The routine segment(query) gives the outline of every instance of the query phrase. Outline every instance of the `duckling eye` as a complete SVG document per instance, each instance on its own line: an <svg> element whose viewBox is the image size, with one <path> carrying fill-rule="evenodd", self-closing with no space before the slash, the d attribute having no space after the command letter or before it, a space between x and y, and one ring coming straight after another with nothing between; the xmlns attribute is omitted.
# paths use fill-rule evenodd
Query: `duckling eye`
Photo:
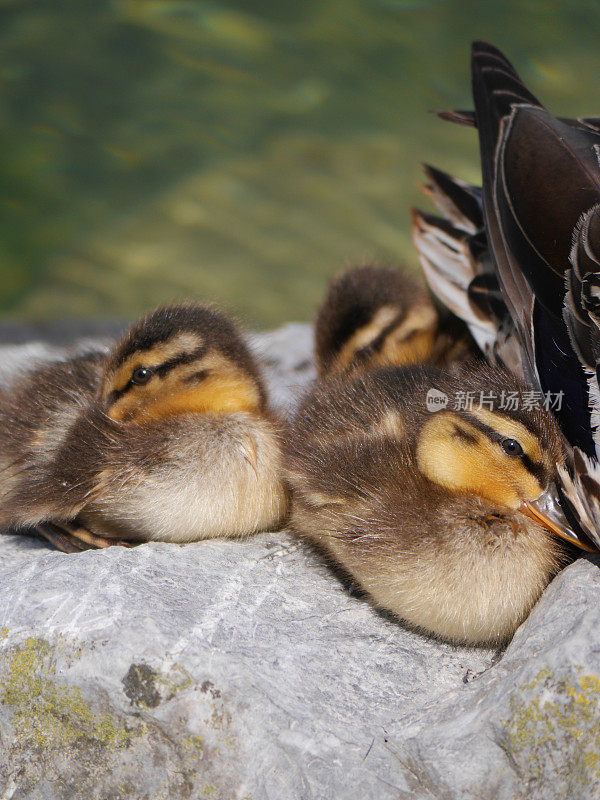
<svg viewBox="0 0 600 800"><path fill-rule="evenodd" d="M500 445L505 454L514 457L519 457L523 455L523 448L517 440L510 438L505 438L500 441Z"/></svg>
<svg viewBox="0 0 600 800"><path fill-rule="evenodd" d="M149 368L143 367L137 367L133 372L131 378L131 383L138 385L143 385L149 382L153 374L153 370Z"/></svg>

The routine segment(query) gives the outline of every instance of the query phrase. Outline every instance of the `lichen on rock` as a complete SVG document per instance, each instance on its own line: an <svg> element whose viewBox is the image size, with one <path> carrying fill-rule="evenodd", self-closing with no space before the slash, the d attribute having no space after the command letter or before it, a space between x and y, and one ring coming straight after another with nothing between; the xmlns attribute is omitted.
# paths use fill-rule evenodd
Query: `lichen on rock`
<svg viewBox="0 0 600 800"><path fill-rule="evenodd" d="M0 760L0 774L8 785L15 775L23 797L42 798L124 798L142 797L135 782L136 763L154 762L153 800L174 800L191 797L194 791L203 792L208 780L215 781L209 756L219 748L205 746L205 737L193 732L184 724L178 729L159 719L144 718L139 709L150 711L174 698L179 691L195 687L188 675L182 680L180 667L164 674L144 664L133 664L121 682L133 708L131 712L118 708L118 697L110 697L96 687L84 695L83 690L69 683L71 670L90 657L93 648L62 636L54 639L30 637L17 644L10 644L10 631L5 630L0 654L0 722L4 747ZM219 728L214 722L215 712L212 702L206 709L206 727ZM235 737L228 737L227 744L235 743ZM156 688L163 688L164 698ZM92 685L93 675L87 672Z"/></svg>
<svg viewBox="0 0 600 800"><path fill-rule="evenodd" d="M2 655L0 666L2 677L0 693L0 701L12 710L16 744L20 747L43 748L45 752L70 748L78 749L82 758L96 748L120 749L129 746L133 736L141 735L140 725L128 729L123 721L112 715L94 711L78 689L63 685L57 680L54 654L56 645L42 638L29 638L22 644L7 649Z"/></svg>
<svg viewBox="0 0 600 800"><path fill-rule="evenodd" d="M512 714L504 727L512 758L517 765L525 781L535 792L534 796L544 797L556 784L556 775L550 775L547 764L553 764L566 775L571 788L570 797L580 796L584 789L600 786L600 678L595 674L588 674L580 667L575 667L571 672L560 678L549 668L541 670L532 681L525 684L511 697L510 706ZM555 762L560 753L560 763Z"/></svg>

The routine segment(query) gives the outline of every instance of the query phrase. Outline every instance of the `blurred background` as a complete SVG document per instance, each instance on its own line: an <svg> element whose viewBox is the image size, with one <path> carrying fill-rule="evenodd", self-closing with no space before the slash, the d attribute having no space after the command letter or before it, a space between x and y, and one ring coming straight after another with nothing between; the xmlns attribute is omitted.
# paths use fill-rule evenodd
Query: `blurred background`
<svg viewBox="0 0 600 800"><path fill-rule="evenodd" d="M70 318L130 318L158 303L189 297L215 300L254 328L269 328L290 320L311 320L327 279L347 263L374 259L418 267L410 242L409 207L428 203L419 197L420 162L430 162L473 182L480 178L475 132L437 121L431 109L470 108L469 46L472 38L484 38L503 48L529 86L558 115L600 114L600 6L596 0L547 2L456 0L85 0L0 0L0 319L51 320Z"/></svg>

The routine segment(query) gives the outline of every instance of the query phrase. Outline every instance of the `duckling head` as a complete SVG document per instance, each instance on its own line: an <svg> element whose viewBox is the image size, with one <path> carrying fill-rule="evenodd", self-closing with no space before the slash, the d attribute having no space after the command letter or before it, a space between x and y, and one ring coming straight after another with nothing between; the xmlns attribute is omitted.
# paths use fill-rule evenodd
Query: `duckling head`
<svg viewBox="0 0 600 800"><path fill-rule="evenodd" d="M364 265L351 268L333 280L317 316L315 330L317 366L321 375L388 365L408 365L427 360L434 348L438 324L438 314L424 288L400 271L376 265Z"/></svg>
<svg viewBox="0 0 600 800"><path fill-rule="evenodd" d="M451 493L476 496L507 512L520 512L532 518L561 538L583 549L588 549L569 527L560 507L554 483L557 476L557 465L565 462L566 450L563 438L553 416L547 409L534 406L501 409L474 404L471 408L444 410L431 414L419 431L415 449L418 468L426 478ZM484 370L483 380L489 385L498 376L489 368ZM520 387L522 399L525 395L525 387ZM468 379L472 385L474 378L472 373Z"/></svg>
<svg viewBox="0 0 600 800"><path fill-rule="evenodd" d="M125 423L141 423L181 414L226 414L238 412L261 414L266 406L265 390L253 358L234 325L225 315L210 307L190 304L158 308L142 319L129 331L113 352L106 366L100 388L100 397L106 414L114 421Z"/></svg>
<svg viewBox="0 0 600 800"><path fill-rule="evenodd" d="M539 431L532 430L534 419L525 422L486 408L475 408L470 411L443 411L433 414L421 430L416 449L418 468L428 478L451 492L473 494L509 509L517 510L524 501L535 501L546 490L555 471L555 463L561 459L558 437L541 437Z"/></svg>

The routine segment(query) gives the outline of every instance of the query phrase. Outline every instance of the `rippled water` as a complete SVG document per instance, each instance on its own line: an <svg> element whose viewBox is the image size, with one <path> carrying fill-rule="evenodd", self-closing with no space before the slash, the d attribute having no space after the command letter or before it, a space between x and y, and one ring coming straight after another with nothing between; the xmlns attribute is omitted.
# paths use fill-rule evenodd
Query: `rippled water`
<svg viewBox="0 0 600 800"><path fill-rule="evenodd" d="M478 158L474 133L437 121L430 109L469 106L468 43L477 36L503 47L533 90L560 115L600 114L599 3L594 2L476 2L472 0L299 0L295 2L163 0L0 0L0 254L2 314L12 317L131 316L157 303L190 296L216 300L255 326L271 326L289 319L310 319L328 277L348 262L373 258L416 266L409 235L409 207L421 201L417 188L420 161L433 162L470 180L478 178Z"/></svg>

